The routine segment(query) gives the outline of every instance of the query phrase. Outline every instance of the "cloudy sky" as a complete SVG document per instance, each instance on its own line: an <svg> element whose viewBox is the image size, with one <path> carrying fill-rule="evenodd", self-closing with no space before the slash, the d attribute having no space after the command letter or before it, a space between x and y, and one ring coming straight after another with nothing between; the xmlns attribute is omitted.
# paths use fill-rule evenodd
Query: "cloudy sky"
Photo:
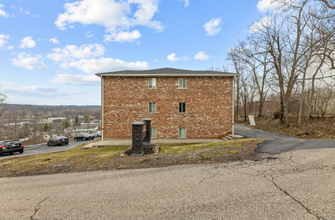
<svg viewBox="0 0 335 220"><path fill-rule="evenodd" d="M275 5L271 5L269 0L242 0L236 1L224 0L76 0L0 0L0 93L6 93L9 103L51 105L100 105L100 78L93 74L98 73L129 69L151 69L168 67L195 70L206 70L212 67L219 67L224 64L227 51L253 31L251 25L265 19L268 11L274 10Z"/></svg>

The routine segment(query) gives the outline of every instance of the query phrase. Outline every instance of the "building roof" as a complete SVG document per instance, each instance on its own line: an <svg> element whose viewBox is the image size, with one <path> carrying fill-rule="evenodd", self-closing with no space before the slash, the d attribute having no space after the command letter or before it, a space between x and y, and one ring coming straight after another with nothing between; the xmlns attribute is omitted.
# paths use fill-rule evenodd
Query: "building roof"
<svg viewBox="0 0 335 220"><path fill-rule="evenodd" d="M159 68L161 69L141 70L127 70L111 72L101 73L97 73L96 75L100 77L104 76L135 77L162 76L160 77L175 76L179 77L182 76L186 77L189 76L213 76L230 77L237 76L240 74L208 70L187 70L171 68Z"/></svg>

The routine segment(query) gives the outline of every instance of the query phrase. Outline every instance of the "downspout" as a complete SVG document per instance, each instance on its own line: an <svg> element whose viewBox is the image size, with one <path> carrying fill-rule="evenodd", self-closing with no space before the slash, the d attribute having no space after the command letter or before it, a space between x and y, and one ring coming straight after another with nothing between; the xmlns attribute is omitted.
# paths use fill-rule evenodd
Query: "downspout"
<svg viewBox="0 0 335 220"><path fill-rule="evenodd" d="M232 84L233 82L232 89L233 87L232 92L232 133L233 137L235 135L234 128L234 107L235 91L235 76L233 76Z"/></svg>
<svg viewBox="0 0 335 220"><path fill-rule="evenodd" d="M102 125L102 141L104 141L104 79L102 75L101 78L101 109L102 123L101 121Z"/></svg>

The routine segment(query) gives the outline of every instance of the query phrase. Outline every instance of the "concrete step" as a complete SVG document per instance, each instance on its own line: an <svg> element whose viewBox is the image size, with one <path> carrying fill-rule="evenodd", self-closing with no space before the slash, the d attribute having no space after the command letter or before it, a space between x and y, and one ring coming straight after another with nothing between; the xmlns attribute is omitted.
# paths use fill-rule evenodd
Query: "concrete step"
<svg viewBox="0 0 335 220"><path fill-rule="evenodd" d="M225 137L229 140L233 140L233 137L232 137L228 135L228 136Z"/></svg>
<svg viewBox="0 0 335 220"><path fill-rule="evenodd" d="M244 136L238 135L234 135L230 134L226 137L229 137L234 140L245 138Z"/></svg>

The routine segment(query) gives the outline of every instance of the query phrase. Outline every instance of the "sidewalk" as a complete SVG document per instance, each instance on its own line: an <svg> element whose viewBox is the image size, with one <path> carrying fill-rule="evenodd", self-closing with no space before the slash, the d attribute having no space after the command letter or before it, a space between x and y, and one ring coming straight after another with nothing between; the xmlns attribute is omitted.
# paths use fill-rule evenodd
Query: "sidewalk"
<svg viewBox="0 0 335 220"><path fill-rule="evenodd" d="M103 141L95 142L96 143L91 143L83 147L83 149L96 148L96 147L113 146L131 146L132 144L132 139L127 139L107 138ZM222 139L151 139L151 143L153 144L166 143L196 143L215 142L222 141Z"/></svg>

